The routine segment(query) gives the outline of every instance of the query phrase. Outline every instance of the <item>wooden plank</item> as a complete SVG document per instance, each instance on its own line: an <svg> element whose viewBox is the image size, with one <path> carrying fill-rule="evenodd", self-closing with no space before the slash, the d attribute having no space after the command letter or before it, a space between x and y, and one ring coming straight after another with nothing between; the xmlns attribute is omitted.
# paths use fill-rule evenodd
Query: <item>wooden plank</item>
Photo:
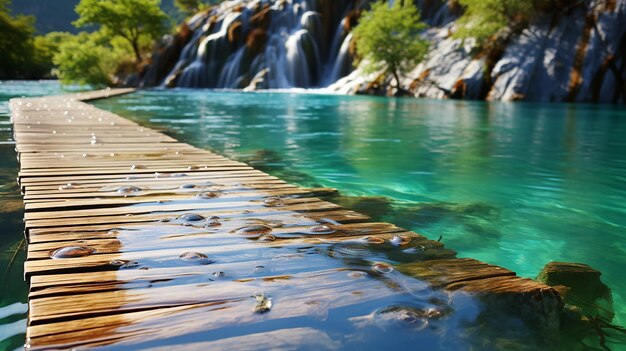
<svg viewBox="0 0 626 351"><path fill-rule="evenodd" d="M123 230L138 231L144 226L150 226L156 223L161 223L156 220L150 221L118 224L114 226L110 224L80 224L73 226L66 226L35 228L29 230L29 241L32 243L47 242L54 241L109 238L116 238L119 231ZM370 218L359 213L342 209L342 210L310 212L305 215L285 217L284 213L280 212L273 212L255 213L248 217L250 219L273 221L279 220L287 225L300 224L331 223L332 222L343 224L364 222L369 220ZM240 217L237 211L233 216L226 213L220 214L220 218L226 220L231 220Z"/></svg>
<svg viewBox="0 0 626 351"><path fill-rule="evenodd" d="M40 202L34 203L27 203L25 207L26 211L39 211L49 209L87 208L93 207L131 205L183 201L200 201L198 195L205 195L219 198L223 201L230 199L241 201L245 200L261 202L259 198L290 197L298 197L310 195L307 190L301 189L285 184L271 184L274 186L264 187L260 183L257 188L245 188L227 191L208 186L197 185L196 188L186 189L182 189L178 188L174 189L151 190L143 191L145 193L140 196L125 197L116 192L110 192L98 194L90 193L86 195L82 194L83 197L90 197L86 199L69 198L65 200ZM283 203L285 200L275 200Z"/></svg>

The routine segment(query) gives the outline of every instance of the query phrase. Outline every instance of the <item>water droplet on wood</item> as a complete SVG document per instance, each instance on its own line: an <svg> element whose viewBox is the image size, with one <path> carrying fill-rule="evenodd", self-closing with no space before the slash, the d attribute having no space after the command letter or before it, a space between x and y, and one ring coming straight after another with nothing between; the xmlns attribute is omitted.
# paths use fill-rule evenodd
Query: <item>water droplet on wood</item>
<svg viewBox="0 0 626 351"><path fill-rule="evenodd" d="M364 272L360 271L352 271L347 274L349 278L358 279L366 277L368 275Z"/></svg>
<svg viewBox="0 0 626 351"><path fill-rule="evenodd" d="M386 263L380 262L376 263L375 262L372 266L372 269L376 272L381 274L385 274L389 273L393 271L393 267L390 265Z"/></svg>
<svg viewBox="0 0 626 351"><path fill-rule="evenodd" d="M60 248L50 253L50 257L54 259L67 258L71 258L82 257L90 255L96 252L94 248L83 246L70 246L66 247Z"/></svg>
<svg viewBox="0 0 626 351"><path fill-rule="evenodd" d="M411 240L411 238L407 236L394 236L391 240L390 238L390 243L394 246L403 246L409 244Z"/></svg>
<svg viewBox="0 0 626 351"><path fill-rule="evenodd" d="M268 226L264 225L250 225L252 226L248 226L237 229L235 232L237 234L249 237L259 236L270 233L272 230L272 228Z"/></svg>
<svg viewBox="0 0 626 351"><path fill-rule="evenodd" d="M182 214L176 218L176 221L185 222L195 222L205 220L205 217L202 216L198 214L192 213L185 213L183 214Z"/></svg>
<svg viewBox="0 0 626 351"><path fill-rule="evenodd" d="M274 235L270 234L266 234L261 236L258 238L258 241L265 242L271 242L276 240L276 237Z"/></svg>
<svg viewBox="0 0 626 351"><path fill-rule="evenodd" d="M314 226L310 228L309 228L308 232L312 234L330 234L335 232L336 231L329 226L324 224L322 224L320 225Z"/></svg>
<svg viewBox="0 0 626 351"><path fill-rule="evenodd" d="M195 196L201 199L212 199L218 197L218 194L217 194L213 192L203 192L199 193Z"/></svg>
<svg viewBox="0 0 626 351"><path fill-rule="evenodd" d="M215 262L211 260L209 260L207 255L201 253L195 252L185 252L179 256L181 260L186 261L184 262L200 265L205 265Z"/></svg>
<svg viewBox="0 0 626 351"><path fill-rule="evenodd" d="M80 188L81 187L74 183L68 183L64 185L63 185L58 188L59 190L74 189Z"/></svg>
<svg viewBox="0 0 626 351"><path fill-rule="evenodd" d="M139 192L143 189L140 188L135 186L130 185L128 186L123 186L118 188L117 191L120 194L129 194Z"/></svg>
<svg viewBox="0 0 626 351"><path fill-rule="evenodd" d="M263 205L267 207L281 207L285 205L283 201L278 197L268 197L263 201Z"/></svg>

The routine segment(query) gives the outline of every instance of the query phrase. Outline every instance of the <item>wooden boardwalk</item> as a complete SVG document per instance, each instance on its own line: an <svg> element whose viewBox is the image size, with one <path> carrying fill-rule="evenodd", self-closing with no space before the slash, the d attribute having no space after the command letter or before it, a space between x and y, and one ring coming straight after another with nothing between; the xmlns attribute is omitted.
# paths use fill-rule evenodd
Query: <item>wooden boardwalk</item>
<svg viewBox="0 0 626 351"><path fill-rule="evenodd" d="M426 303L407 320L438 323L447 310L444 295L453 290L476 292L483 296L507 296L507 303L547 315L558 312L561 302L553 288L515 276L514 272L470 259L456 258L455 252L436 242L388 223L372 223L368 217L316 198L332 189L300 189L239 162L194 147L81 101L126 93L130 90L106 90L81 94L12 100L10 104L20 164L19 180L24 194L26 231L29 243L25 274L30 283L27 343L31 350L99 347L106 349L239 349L298 348L333 349L351 348L359 342L332 334L334 329L347 333L341 326L398 301L406 301L422 290ZM397 318L407 321L406 311Z"/></svg>

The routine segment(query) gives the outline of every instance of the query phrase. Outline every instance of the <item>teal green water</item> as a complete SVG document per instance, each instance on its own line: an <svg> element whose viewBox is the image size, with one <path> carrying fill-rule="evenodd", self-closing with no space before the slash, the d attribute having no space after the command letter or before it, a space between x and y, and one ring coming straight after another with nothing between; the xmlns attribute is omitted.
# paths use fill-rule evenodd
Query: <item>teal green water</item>
<svg viewBox="0 0 626 351"><path fill-rule="evenodd" d="M0 250L0 350L12 350L20 348L24 343L27 306L27 286L23 279L23 263L25 259L25 253L23 240L23 212L21 195L16 182L18 166L16 158L15 147L8 108L8 99L15 97L60 94L64 92L56 81L0 81Z"/></svg>
<svg viewBox="0 0 626 351"><path fill-rule="evenodd" d="M617 325L626 322L626 280L623 272L626 266L626 111L621 107L593 105L465 102L281 93L182 91L147 91L96 103L101 107L165 131L176 138L253 164L288 181L303 185L337 187L344 195L377 197L351 203L359 210L365 210L381 220L389 221L442 241L465 257L471 257L512 269L522 276L535 277L545 263L556 260L586 263L602 271L602 279L613 290Z"/></svg>

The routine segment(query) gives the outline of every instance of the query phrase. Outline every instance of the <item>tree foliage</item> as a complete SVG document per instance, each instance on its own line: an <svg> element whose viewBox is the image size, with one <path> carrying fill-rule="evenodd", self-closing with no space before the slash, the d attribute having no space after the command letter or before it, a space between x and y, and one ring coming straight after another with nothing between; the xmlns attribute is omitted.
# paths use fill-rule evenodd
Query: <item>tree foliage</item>
<svg viewBox="0 0 626 351"><path fill-rule="evenodd" d="M398 89L400 86L400 76L411 70L415 65L421 61L427 52L429 45L427 41L421 38L418 34L427 26L420 19L420 12L411 1L394 1L393 6L382 1L373 2L371 10L364 12L358 24L353 30L356 40L357 52L361 58L369 60L370 64L365 68L370 71L383 68L386 73L390 73L394 76Z"/></svg>
<svg viewBox="0 0 626 351"><path fill-rule="evenodd" d="M32 16L11 16L8 9L8 1L1 0L0 3L0 52L2 57L0 59L0 78L31 78L36 72L32 72L33 64L32 58L34 49L33 45L34 19Z"/></svg>
<svg viewBox="0 0 626 351"><path fill-rule="evenodd" d="M44 72L44 76L53 76L52 72L54 68L53 59L54 56L59 50L60 45L66 41L72 38L72 34L67 32L51 32L44 35L34 37L34 49L33 58L37 65Z"/></svg>
<svg viewBox="0 0 626 351"><path fill-rule="evenodd" d="M105 40L100 33L92 33L82 32L74 36L66 37L64 41L58 46L58 51L53 58L53 62L58 68L59 78L63 84L74 83L96 87L110 85L112 82L112 73L115 69L119 58L119 53L106 45L103 45Z"/></svg>
<svg viewBox="0 0 626 351"><path fill-rule="evenodd" d="M99 26L103 34L113 37L120 37L127 41L130 45L134 54L135 58L138 63L142 61L141 49L141 45L142 40L153 40L163 34L166 28L167 15L159 8L160 0L81 0L77 6L76 11L79 15L79 19L73 23L79 27L94 25Z"/></svg>
<svg viewBox="0 0 626 351"><path fill-rule="evenodd" d="M185 14L192 14L196 12L199 8L200 6L200 1L198 0L175 0L174 3L175 5L179 10Z"/></svg>
<svg viewBox="0 0 626 351"><path fill-rule="evenodd" d="M464 7L465 11L462 17L457 21L458 29L454 36L461 38L466 38L473 37L481 44L501 31L505 29L519 26L526 22L534 10L533 1L527 0L459 0L460 4Z"/></svg>

